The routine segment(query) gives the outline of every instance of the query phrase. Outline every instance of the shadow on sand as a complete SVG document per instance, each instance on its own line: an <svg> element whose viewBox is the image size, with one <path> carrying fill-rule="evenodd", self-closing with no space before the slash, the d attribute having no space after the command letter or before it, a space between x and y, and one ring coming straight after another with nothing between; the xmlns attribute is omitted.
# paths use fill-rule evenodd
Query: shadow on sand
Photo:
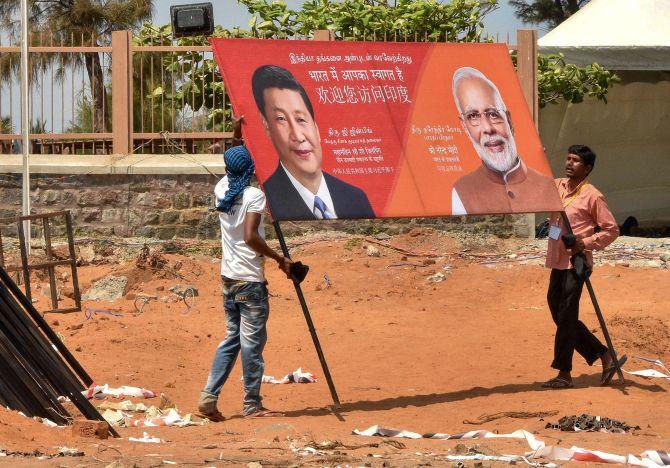
<svg viewBox="0 0 670 468"><path fill-rule="evenodd" d="M571 392L577 390L582 390L592 386L600 388L597 384L600 376L582 374L573 380L575 385L575 389L555 390L542 388L540 381L528 383L499 385L490 388L478 387L450 392L407 396L392 397L379 400L365 400L342 403L339 407L314 407L285 412L285 416L290 417L315 416L322 416L335 413L335 415L360 411L382 411L412 406L421 407L495 395L514 394L528 392ZM627 380L624 385L612 384L610 388L619 390L626 396L629 388L635 388L651 392L667 392L664 388L654 384L645 384L635 381Z"/></svg>

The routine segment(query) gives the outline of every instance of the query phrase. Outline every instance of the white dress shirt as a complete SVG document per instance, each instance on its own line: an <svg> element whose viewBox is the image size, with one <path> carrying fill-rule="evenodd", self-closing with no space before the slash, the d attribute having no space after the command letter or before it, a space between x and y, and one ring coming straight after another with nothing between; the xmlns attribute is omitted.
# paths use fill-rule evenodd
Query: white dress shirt
<svg viewBox="0 0 670 468"><path fill-rule="evenodd" d="M452 216L459 215L466 215L467 212L455 188L452 188L452 203L451 214Z"/></svg>
<svg viewBox="0 0 670 468"><path fill-rule="evenodd" d="M326 213L329 214L331 219L337 218L337 213L335 212L333 202L327 185L325 181L325 177L321 174L320 184L317 193L315 194L301 184L286 168L282 163L280 163L292 184L298 192L308 208L319 219L324 219L321 213L315 206L315 196L317 196L326 204Z"/></svg>

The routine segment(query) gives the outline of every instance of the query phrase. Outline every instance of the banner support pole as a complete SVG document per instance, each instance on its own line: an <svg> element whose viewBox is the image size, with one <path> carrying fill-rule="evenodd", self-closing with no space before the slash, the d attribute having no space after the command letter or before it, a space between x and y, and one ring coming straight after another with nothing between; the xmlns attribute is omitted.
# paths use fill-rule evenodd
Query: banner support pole
<svg viewBox="0 0 670 468"><path fill-rule="evenodd" d="M293 284L297 295L314 345L325 377L335 406L340 406L340 401L323 352L307 305L300 284L294 281ZM273 223L284 257L290 258L290 254L279 223L276 219Z"/></svg>
<svg viewBox="0 0 670 468"><path fill-rule="evenodd" d="M588 291L604 336L607 344L608 350L610 354L618 376L620 384L624 385L625 381L624 376L619 364L617 355L613 345L601 310L589 277L586 275L585 282ZM573 235L573 231L566 213L563 211L561 214L562 219L568 233L569 234Z"/></svg>
<svg viewBox="0 0 670 468"><path fill-rule="evenodd" d="M538 36L538 31L533 29L528 30L517 30L517 74L523 95L526 101L531 116L534 122L536 131L538 130L539 122L539 113L538 102L539 98L538 89L538 48L537 44ZM536 214L532 213L523 215L528 226L528 239L535 239Z"/></svg>
<svg viewBox="0 0 670 468"><path fill-rule="evenodd" d="M30 131L31 117L30 109L31 91L28 68L29 64L29 17L28 4L27 0L21 0L21 37L20 76L21 128L22 136L21 141L23 169L22 174L22 216L29 216L31 212L30 185L30 152L31 152L29 135ZM25 234L25 249L28 256L31 254L31 222L29 219L22 221Z"/></svg>

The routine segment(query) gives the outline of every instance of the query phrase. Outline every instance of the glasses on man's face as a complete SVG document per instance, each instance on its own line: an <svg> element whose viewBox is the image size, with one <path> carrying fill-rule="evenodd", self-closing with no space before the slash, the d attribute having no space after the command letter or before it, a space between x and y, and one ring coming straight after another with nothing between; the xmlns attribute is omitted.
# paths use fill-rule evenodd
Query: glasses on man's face
<svg viewBox="0 0 670 468"><path fill-rule="evenodd" d="M490 108L481 113L475 110L469 111L462 114L465 119L467 123L473 126L480 126L482 117L484 115L491 124L501 124L504 120L503 111L495 108Z"/></svg>

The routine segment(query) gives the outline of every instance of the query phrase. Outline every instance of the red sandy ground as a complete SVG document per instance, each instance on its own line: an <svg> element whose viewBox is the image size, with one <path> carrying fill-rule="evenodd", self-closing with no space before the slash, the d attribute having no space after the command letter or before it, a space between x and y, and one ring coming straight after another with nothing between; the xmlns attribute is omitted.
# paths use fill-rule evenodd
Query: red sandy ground
<svg viewBox="0 0 670 468"><path fill-rule="evenodd" d="M158 466L164 461L217 467L225 464L330 465L415 466L422 463L448 464L438 457L456 449L457 441L399 439L407 448L395 448L379 439L351 435L351 431L376 424L421 432L458 432L476 429L506 432L524 428L546 443L636 454L649 449L670 450L670 382L631 377L624 387L599 387L599 367L590 368L575 356L575 389L556 391L540 389L540 383L555 374L550 368L554 327L544 301L549 271L540 266L504 263L491 267L458 258L459 242L443 234L423 230L418 236L395 236L390 244L413 251L442 254L435 264L420 266L425 257L403 257L403 253L380 246L381 258L367 256L363 247L345 239L314 240L293 249L293 255L312 267L303 287L342 403L337 415L330 410L331 398L292 286L272 264L267 267L272 297L268 344L265 353L267 374L279 377L299 367L318 375L317 384L263 385L264 404L287 414L283 418L244 420L239 417L242 394L240 361L221 395L220 410L231 419L222 423L182 428L171 427L119 429L122 439L97 440L72 436L70 429L51 428L0 408L0 447L7 450L57 452L57 446L77 447L85 457L48 459L9 457L0 462L13 466ZM136 269L134 261L78 268L83 291L95 280L112 273L130 275L129 292L175 297L167 290L176 284L192 284L200 290L193 309L188 311L182 302L149 302L142 315L134 315L133 300L125 299L110 303L85 302L83 307L110 308L123 312L122 318L99 314L86 321L83 313L45 316L98 384L142 386L167 395L183 413L195 411L198 394L204 384L215 347L225 334L218 276L219 260L204 256L165 255L171 265L181 260L180 274L188 281ZM597 269L592 280L620 353L658 358L670 364L668 306L669 270L604 266ZM567 433L543 428L563 416L584 413L605 416L642 427L631 434ZM330 455L297 457L289 448L326 440L353 446L374 443L379 447L330 449ZM523 454L529 448L519 440L463 441L491 453ZM486 413L557 411L557 416L523 419L504 417L478 426L463 423ZM593 329L598 324L586 291L582 302L582 319ZM143 430L166 441L160 444L131 443L127 437L141 437ZM448 264L453 267L444 282L430 283L425 278ZM521 243L495 241L482 251L516 249ZM644 363L630 360L627 369L649 367ZM332 280L332 287L324 289L324 273ZM47 305L44 297L37 306Z"/></svg>

